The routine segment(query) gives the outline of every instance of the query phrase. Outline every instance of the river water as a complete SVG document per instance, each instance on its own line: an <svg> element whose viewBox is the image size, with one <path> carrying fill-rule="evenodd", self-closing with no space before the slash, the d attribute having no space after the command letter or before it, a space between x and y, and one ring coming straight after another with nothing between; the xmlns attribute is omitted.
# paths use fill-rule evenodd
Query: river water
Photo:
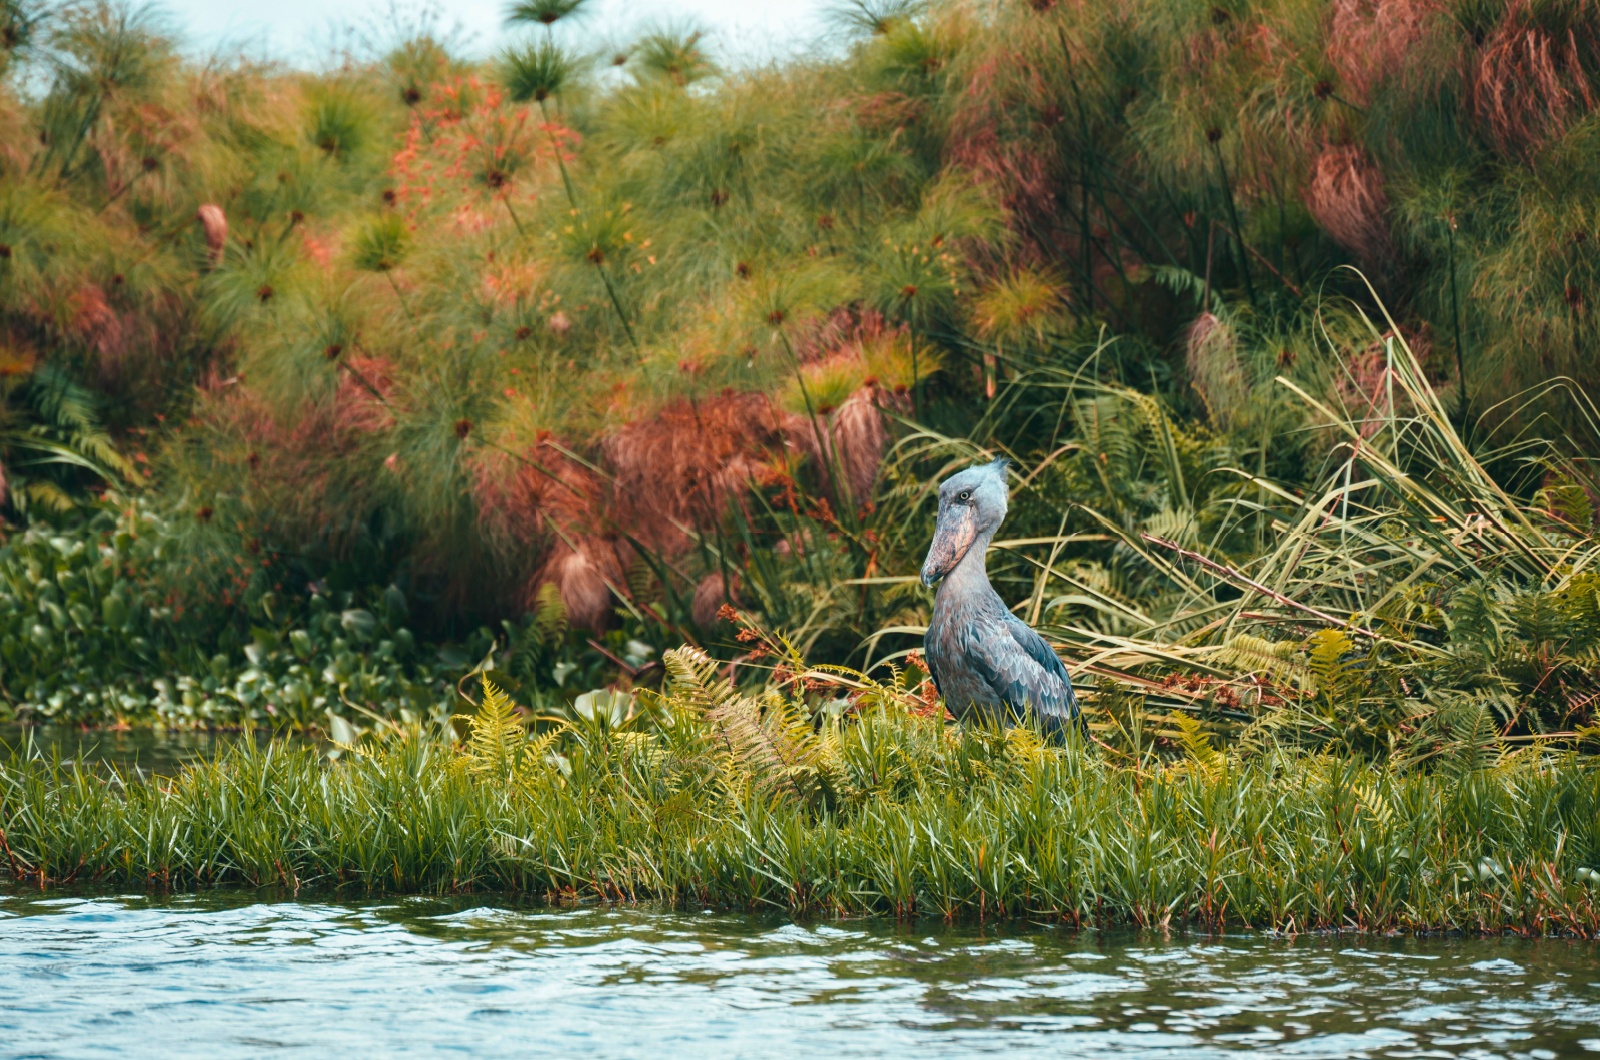
<svg viewBox="0 0 1600 1060"><path fill-rule="evenodd" d="M79 730L70 726L0 723L0 759L14 753L37 753L92 765L109 765L129 773L173 775L185 764L212 756L244 736L237 731L169 730L147 728ZM293 733L269 733L264 731L256 734L258 740L276 739L294 744L318 745L318 741L306 735Z"/></svg>
<svg viewBox="0 0 1600 1060"><path fill-rule="evenodd" d="M1253 1054L1269 1057L1566 1057L1600 1052L1600 951L1593 943L1502 939L1279 938L1248 933L1218 938L1065 931L1036 925L994 927L867 921L803 923L718 912L674 912L628 907L557 909L486 897L472 900L286 901L234 893L162 898L0 890L0 1055L45 1057L316 1056L646 1057L1045 1056L1167 1058Z"/></svg>

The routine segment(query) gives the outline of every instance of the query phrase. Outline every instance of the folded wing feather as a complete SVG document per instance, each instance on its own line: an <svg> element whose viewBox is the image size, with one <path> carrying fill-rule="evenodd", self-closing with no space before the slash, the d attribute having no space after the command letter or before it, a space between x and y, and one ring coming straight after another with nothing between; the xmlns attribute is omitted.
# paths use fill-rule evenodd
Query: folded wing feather
<svg viewBox="0 0 1600 1060"><path fill-rule="evenodd" d="M976 668L999 701L1019 710L1030 708L1049 726L1058 726L1077 717L1078 707L1069 677L1059 658L1039 634L1008 612L997 622L984 622L972 646L971 658Z"/></svg>

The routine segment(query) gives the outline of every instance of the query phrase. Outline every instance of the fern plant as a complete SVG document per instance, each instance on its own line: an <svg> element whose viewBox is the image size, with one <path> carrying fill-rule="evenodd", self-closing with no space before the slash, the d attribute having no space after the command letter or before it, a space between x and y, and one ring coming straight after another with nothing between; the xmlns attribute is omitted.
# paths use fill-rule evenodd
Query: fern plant
<svg viewBox="0 0 1600 1060"><path fill-rule="evenodd" d="M468 726L465 752L471 771L478 773L490 773L514 778L531 767L542 765L562 732L558 728L531 738L516 704L486 676L482 680L482 702L475 714L454 716Z"/></svg>
<svg viewBox="0 0 1600 1060"><path fill-rule="evenodd" d="M1175 712L1167 718L1176 731L1178 743L1184 755L1184 766L1190 772L1211 781L1219 780L1226 774L1228 763L1226 755L1212 745L1210 734L1205 731L1200 721L1187 713Z"/></svg>
<svg viewBox="0 0 1600 1060"><path fill-rule="evenodd" d="M711 727L720 762L733 793L746 789L796 800L818 808L828 805L836 796L836 756L830 753L829 741L815 725L804 703L771 689L758 696L742 695L719 670L721 665L698 647L686 646L668 651L664 657L669 679L668 705Z"/></svg>
<svg viewBox="0 0 1600 1060"><path fill-rule="evenodd" d="M23 515L34 505L49 511L65 511L83 501L85 486L127 483L133 476L132 464L119 450L103 426L93 393L77 383L59 366L49 363L38 365L19 386L0 371L0 504L8 499L15 510Z"/></svg>

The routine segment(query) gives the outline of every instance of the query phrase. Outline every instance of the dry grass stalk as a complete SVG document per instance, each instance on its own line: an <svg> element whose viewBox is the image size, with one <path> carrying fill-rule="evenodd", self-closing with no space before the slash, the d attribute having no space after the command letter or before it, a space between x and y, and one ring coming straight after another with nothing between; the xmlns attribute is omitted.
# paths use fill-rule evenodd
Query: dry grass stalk
<svg viewBox="0 0 1600 1060"><path fill-rule="evenodd" d="M1201 398L1213 422L1220 426L1226 426L1248 397L1248 386L1238 353L1236 340L1231 327L1210 312L1202 312L1191 325L1186 336L1186 356L1191 385Z"/></svg>
<svg viewBox="0 0 1600 1060"><path fill-rule="evenodd" d="M1397 416L1407 417L1415 414L1415 408L1396 374L1387 343L1394 336L1387 334L1347 357L1344 374L1336 381L1335 388L1351 421L1356 423L1361 437L1370 439ZM1427 337L1418 331L1404 337L1419 364L1426 361L1429 348Z"/></svg>
<svg viewBox="0 0 1600 1060"><path fill-rule="evenodd" d="M208 260L211 266L215 267L220 264L225 247L228 234L228 224L226 216L221 207L211 203L201 204L197 211L197 217L203 229L208 252Z"/></svg>

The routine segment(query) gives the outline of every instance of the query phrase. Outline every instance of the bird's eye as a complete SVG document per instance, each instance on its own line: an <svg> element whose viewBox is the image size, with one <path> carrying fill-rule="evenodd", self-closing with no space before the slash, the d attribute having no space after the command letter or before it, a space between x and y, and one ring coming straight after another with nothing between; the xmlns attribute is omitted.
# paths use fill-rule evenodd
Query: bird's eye
<svg viewBox="0 0 1600 1060"><path fill-rule="evenodd" d="M970 500L971 496L971 490L964 490L958 495L958 499L963 501Z"/></svg>

